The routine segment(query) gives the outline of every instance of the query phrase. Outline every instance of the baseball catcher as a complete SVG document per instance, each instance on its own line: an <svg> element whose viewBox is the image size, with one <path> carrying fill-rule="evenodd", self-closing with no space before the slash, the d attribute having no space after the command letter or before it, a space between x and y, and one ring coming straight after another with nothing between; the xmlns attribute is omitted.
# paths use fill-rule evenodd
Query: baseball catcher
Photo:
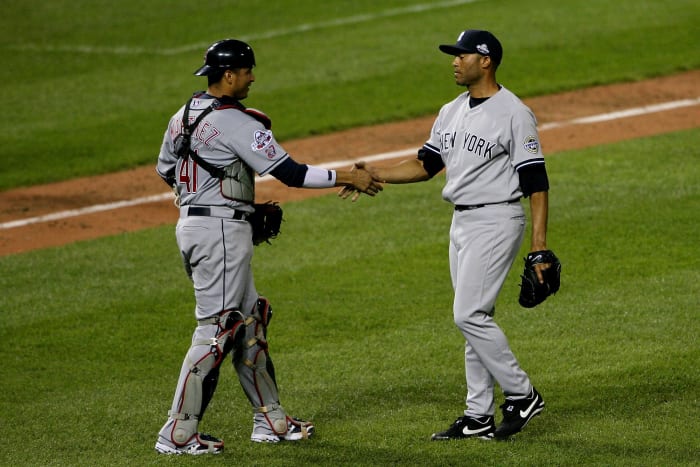
<svg viewBox="0 0 700 467"><path fill-rule="evenodd" d="M521 277L521 288L519 298L520 305L527 308L531 308L543 302L548 296L556 293L559 289L560 285L561 263L555 254L550 250L543 250L529 253L524 259L525 264L523 274ZM536 266L540 264L549 264L549 267L545 269L540 269L541 279L539 278Z"/></svg>
<svg viewBox="0 0 700 467"><path fill-rule="evenodd" d="M314 189L350 185L371 196L383 189L366 170L333 170L297 162L274 138L269 117L242 104L255 80L255 56L250 45L235 39L226 39L212 44L204 55L205 62L194 74L207 77L207 91L196 91L171 118L165 131L156 169L165 183L175 188L180 214L175 230L178 248L186 272L194 288L196 326L181 368L168 417L158 434L154 449L161 454L220 454L225 447L222 439L200 432L200 422L215 392L222 363L229 355L253 411L251 442L270 443L305 440L315 434L313 423L289 416L281 404L272 361L268 350L267 329L272 313L269 302L256 290L252 269L253 246L278 236L283 210L274 202L255 204L255 175L271 175L288 186Z"/></svg>

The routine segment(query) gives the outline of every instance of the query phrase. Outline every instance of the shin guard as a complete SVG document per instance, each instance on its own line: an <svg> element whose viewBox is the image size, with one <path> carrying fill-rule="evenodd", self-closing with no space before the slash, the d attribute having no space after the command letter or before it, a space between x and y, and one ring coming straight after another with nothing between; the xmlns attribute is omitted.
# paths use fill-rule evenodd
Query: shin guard
<svg viewBox="0 0 700 467"><path fill-rule="evenodd" d="M272 316L272 311L269 301L263 297L259 297L250 316L245 319L246 331L244 345L235 353L233 362L243 389L252 404L254 413L262 415L272 431L278 435L284 435L288 429L286 413L280 404L273 363L269 355L266 337L269 323Z"/></svg>
<svg viewBox="0 0 700 467"><path fill-rule="evenodd" d="M217 384L221 362L231 350L240 345L244 336L245 328L243 315L237 310L227 310L217 316L199 321L193 336L192 344L187 353L181 369L179 380L168 420L161 430L160 436L178 447L188 444L197 433L198 424L214 394Z"/></svg>

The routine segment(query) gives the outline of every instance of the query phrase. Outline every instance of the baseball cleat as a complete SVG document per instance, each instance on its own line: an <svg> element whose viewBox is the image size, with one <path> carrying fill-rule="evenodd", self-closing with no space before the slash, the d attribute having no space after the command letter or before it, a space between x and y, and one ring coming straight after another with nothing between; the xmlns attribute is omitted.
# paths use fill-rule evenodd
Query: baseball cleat
<svg viewBox="0 0 700 467"><path fill-rule="evenodd" d="M494 435L496 439L505 439L514 434L522 430L532 418L542 412L545 405L544 400L534 387L531 392L526 398L516 399L510 397L506 397L505 401L500 407L503 413L503 419L501 424L497 427Z"/></svg>
<svg viewBox="0 0 700 467"><path fill-rule="evenodd" d="M256 422L250 441L262 443L276 443L282 441L297 441L309 438L314 434L314 425L310 422L305 421L287 416L287 433L279 435L273 432L269 427L267 423L260 423Z"/></svg>
<svg viewBox="0 0 700 467"><path fill-rule="evenodd" d="M223 452L224 446L224 442L210 435L198 433L193 436L190 442L185 445L180 447L176 447L160 438L159 439L155 446L155 450L162 454L186 454L190 455L217 454Z"/></svg>
<svg viewBox="0 0 700 467"><path fill-rule="evenodd" d="M494 419L490 416L478 417L478 418L466 416L462 416L455 421L447 430L433 434L431 440L435 441L444 440L453 440L471 438L478 438L488 440L493 438L495 427Z"/></svg>

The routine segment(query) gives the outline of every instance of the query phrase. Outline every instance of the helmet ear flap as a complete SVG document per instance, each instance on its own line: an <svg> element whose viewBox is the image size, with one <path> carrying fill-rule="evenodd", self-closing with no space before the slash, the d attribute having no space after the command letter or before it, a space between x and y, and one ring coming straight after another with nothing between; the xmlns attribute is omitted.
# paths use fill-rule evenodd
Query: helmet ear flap
<svg viewBox="0 0 700 467"><path fill-rule="evenodd" d="M204 57L204 65L193 73L198 76L205 76L216 73L220 73L224 69L247 68L253 68L255 65L255 59L253 49L245 42L234 39L225 39L214 43L206 51Z"/></svg>

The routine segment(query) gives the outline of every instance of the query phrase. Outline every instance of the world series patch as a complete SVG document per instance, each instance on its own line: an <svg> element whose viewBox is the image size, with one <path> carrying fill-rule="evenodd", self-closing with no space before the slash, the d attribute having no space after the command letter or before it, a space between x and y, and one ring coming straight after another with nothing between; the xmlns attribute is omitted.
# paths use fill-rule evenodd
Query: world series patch
<svg viewBox="0 0 700 467"><path fill-rule="evenodd" d="M254 140L251 144L252 150L256 151L260 151L267 147L271 143L272 139L272 132L269 130L261 131L261 130L255 131L254 136L253 135Z"/></svg>
<svg viewBox="0 0 700 467"><path fill-rule="evenodd" d="M534 136L530 135L525 138L523 145L525 150L531 153L536 154L539 152L539 144L538 139Z"/></svg>

